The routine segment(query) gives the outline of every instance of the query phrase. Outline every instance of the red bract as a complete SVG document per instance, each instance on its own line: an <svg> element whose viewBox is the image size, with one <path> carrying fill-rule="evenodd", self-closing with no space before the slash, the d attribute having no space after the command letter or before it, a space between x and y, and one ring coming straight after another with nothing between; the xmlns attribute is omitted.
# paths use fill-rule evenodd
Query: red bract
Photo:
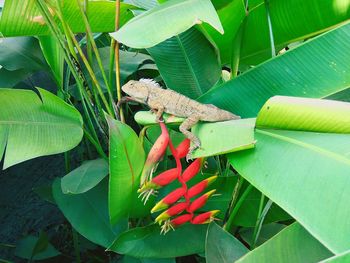
<svg viewBox="0 0 350 263"><path fill-rule="evenodd" d="M181 142L177 148L176 147L177 158L181 159L185 157L186 157L187 153L188 154L190 146L190 140L186 138L185 140Z"/></svg>
<svg viewBox="0 0 350 263"><path fill-rule="evenodd" d="M164 212L159 215L155 220L155 222L157 222L161 223L161 222L166 220L171 217L181 213L188 207L188 203L184 202L180 203L178 203L174 205L168 209Z"/></svg>
<svg viewBox="0 0 350 263"><path fill-rule="evenodd" d="M203 163L203 158L199 158L195 160L186 168L186 169L183 173L182 178L184 182L188 182L191 179L196 175L197 175L200 170Z"/></svg>
<svg viewBox="0 0 350 263"><path fill-rule="evenodd" d="M163 156L165 152L169 142L169 134L165 126L166 125L162 126L161 125L162 132L152 147L147 157L141 176L141 186L145 183L153 172L153 171L157 164Z"/></svg>
<svg viewBox="0 0 350 263"><path fill-rule="evenodd" d="M191 221L192 224L204 224L212 222L214 220L214 216L220 212L219 210L211 210L213 211L205 212L194 217Z"/></svg>
<svg viewBox="0 0 350 263"><path fill-rule="evenodd" d="M191 220L193 216L192 214L186 214L179 216L171 220L170 223L171 223L173 227L179 226Z"/></svg>
<svg viewBox="0 0 350 263"><path fill-rule="evenodd" d="M138 191L138 192L142 192L147 190L150 189L158 189L164 186L169 184L175 180L178 176L179 173L177 168L172 168L174 169L167 170L158 175L152 179L152 180L145 183L144 184Z"/></svg>
<svg viewBox="0 0 350 263"><path fill-rule="evenodd" d="M206 193L195 200L190 204L188 209L186 210L189 212L193 212L200 208L204 206L211 195L215 193L216 190L215 189Z"/></svg>
<svg viewBox="0 0 350 263"><path fill-rule="evenodd" d="M188 198L191 198L204 191L207 186L217 179L217 175L210 177L206 179L205 179L199 183L195 185L189 189L188 188L187 194Z"/></svg>
<svg viewBox="0 0 350 263"><path fill-rule="evenodd" d="M178 188L170 193L160 201L153 207L151 211L152 213L155 212L162 210L166 208L170 205L176 202L185 194L186 190L182 188Z"/></svg>

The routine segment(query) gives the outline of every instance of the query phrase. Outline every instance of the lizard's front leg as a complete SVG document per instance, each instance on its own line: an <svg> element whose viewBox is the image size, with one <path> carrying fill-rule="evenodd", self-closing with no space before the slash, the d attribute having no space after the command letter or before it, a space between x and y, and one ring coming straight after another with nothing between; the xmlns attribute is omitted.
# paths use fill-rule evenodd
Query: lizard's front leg
<svg viewBox="0 0 350 263"><path fill-rule="evenodd" d="M200 140L191 132L189 130L199 121L199 117L197 116L190 116L180 125L179 130L192 142L192 146L191 146L187 155L186 158L187 162L190 159L193 151L201 146Z"/></svg>
<svg viewBox="0 0 350 263"><path fill-rule="evenodd" d="M158 104L155 104L151 105L151 109L154 113L155 111L156 117L156 122L163 122L162 117L163 114L165 109L163 105L156 103Z"/></svg>

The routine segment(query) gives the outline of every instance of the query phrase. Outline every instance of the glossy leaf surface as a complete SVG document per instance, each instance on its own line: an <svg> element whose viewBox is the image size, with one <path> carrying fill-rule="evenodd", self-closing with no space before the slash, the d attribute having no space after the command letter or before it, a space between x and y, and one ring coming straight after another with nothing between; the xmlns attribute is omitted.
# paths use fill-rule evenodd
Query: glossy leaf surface
<svg viewBox="0 0 350 263"><path fill-rule="evenodd" d="M294 116L285 116L281 110L279 119L276 115L274 120L279 120L278 129L269 128L269 121L273 119L268 116L270 112L265 106L261 111L256 122L264 128L257 127L255 137L258 142L255 150L249 150L229 155L230 162L240 174L258 189L287 212L330 250L337 253L347 250L350 239L346 233L350 231L347 219L350 215L348 207L349 193L346 189L349 187L348 172L350 168L349 150L350 144L350 135L334 133L334 127L347 128L350 123L341 118L337 119L337 105L342 108L344 102L332 102L336 104L331 107L336 111L329 110L327 115L308 114L310 108L303 104L294 106L296 111L305 112L299 116L299 127L305 131L285 130L289 127L288 120L292 123ZM328 101L318 100L319 107L327 108ZM329 125L323 119L333 116L336 121ZM330 228L329 224L336 224L337 228ZM311 106L315 105L313 100ZM289 107L289 103L284 106Z"/></svg>
<svg viewBox="0 0 350 263"><path fill-rule="evenodd" d="M63 194L78 194L83 193L89 190L94 187L107 175L109 171L108 164L105 160L101 159L97 159L95 160L90 160L83 163L83 164L66 175L61 179L61 186Z"/></svg>
<svg viewBox="0 0 350 263"><path fill-rule="evenodd" d="M89 240L104 247L108 247L112 243L116 236L127 229L127 220L122 220L116 227L112 227L109 221L107 196L108 196L107 190L108 190L107 180L102 181L98 186L83 194L71 195L62 193L60 180L56 179L53 185L53 194L56 202L59 208L67 219L80 234Z"/></svg>
<svg viewBox="0 0 350 263"><path fill-rule="evenodd" d="M82 138L83 134L82 125L82 119L79 112L75 109L56 96L47 91L42 89L38 89L40 97L32 91L28 90L22 90L0 89L0 155L2 156L5 150L4 163L4 169L13 165L35 157L59 153L70 150L78 144Z"/></svg>
<svg viewBox="0 0 350 263"><path fill-rule="evenodd" d="M348 40L350 36L350 23L346 24L311 40L300 46L257 66L234 79L227 82L211 90L200 98L200 102L210 103L244 117L255 117L263 105L270 97L277 95L294 96L316 98L322 98L350 87L350 66L348 62L350 59L350 43Z"/></svg>
<svg viewBox="0 0 350 263"><path fill-rule="evenodd" d="M107 120L109 128L110 141L109 142L109 167L110 171L109 184L109 211L111 224L114 225L123 218L128 217L130 211L133 205L133 200L136 200L137 193L136 192L139 186L140 180L140 176L145 160L145 153L137 135L132 129L132 128L107 116Z"/></svg>
<svg viewBox="0 0 350 263"><path fill-rule="evenodd" d="M332 255L327 249L314 238L301 226L297 223L295 223L287 227L278 234L262 245L248 253L236 262L240 263L245 262L253 263L256 262L283 262L288 263L317 262Z"/></svg>
<svg viewBox="0 0 350 263"><path fill-rule="evenodd" d="M205 248L205 238L208 225L194 225L186 224L173 231L168 232L166 235L160 235L160 228L156 225L152 225L140 228L134 228L124 233L118 238L115 241L109 249L115 252L139 258L166 258L184 256L204 252Z"/></svg>
<svg viewBox="0 0 350 263"><path fill-rule="evenodd" d="M187 31L164 41L156 46L147 49L151 56L153 57L161 75L167 87L193 99L197 98L207 91L217 83L221 75L221 68L215 49L202 33L194 28L192 28Z"/></svg>
<svg viewBox="0 0 350 263"><path fill-rule="evenodd" d="M213 6L209 0L189 0L187 1L177 0L168 1L145 12L132 19L124 26L116 32L111 34L111 36L120 42L130 47L137 48L149 48L173 36L180 34L196 24L204 22L209 24L223 34L223 30L220 21Z"/></svg>

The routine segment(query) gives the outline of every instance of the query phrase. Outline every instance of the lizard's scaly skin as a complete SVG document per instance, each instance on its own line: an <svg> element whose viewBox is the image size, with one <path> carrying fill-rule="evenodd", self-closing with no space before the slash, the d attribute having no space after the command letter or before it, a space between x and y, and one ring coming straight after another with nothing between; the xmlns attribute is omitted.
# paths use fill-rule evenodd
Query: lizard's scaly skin
<svg viewBox="0 0 350 263"><path fill-rule="evenodd" d="M147 105L153 110L157 110L157 118L158 122L164 111L165 112L180 117L186 118L184 122L180 125L179 129L186 137L190 139L193 145L192 146L189 153L189 157L192 151L199 147L200 147L200 141L194 134L189 131L191 127L195 125L199 121L203 121L214 122L231 120L240 118L240 117L210 104L203 104L189 98L170 89L162 89L157 83L152 80L146 79L142 79L138 81L131 80L122 87L122 90L134 100Z"/></svg>

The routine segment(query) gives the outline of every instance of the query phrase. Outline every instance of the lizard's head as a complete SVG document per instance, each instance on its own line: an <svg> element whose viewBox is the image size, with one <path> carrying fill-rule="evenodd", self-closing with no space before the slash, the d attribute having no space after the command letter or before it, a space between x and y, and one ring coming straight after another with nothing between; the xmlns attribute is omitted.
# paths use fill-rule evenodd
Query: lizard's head
<svg viewBox="0 0 350 263"><path fill-rule="evenodd" d="M133 80L129 80L125 85L122 86L123 93L124 92L135 100L141 103L146 103L149 95L149 89L148 89L146 84L142 82Z"/></svg>

